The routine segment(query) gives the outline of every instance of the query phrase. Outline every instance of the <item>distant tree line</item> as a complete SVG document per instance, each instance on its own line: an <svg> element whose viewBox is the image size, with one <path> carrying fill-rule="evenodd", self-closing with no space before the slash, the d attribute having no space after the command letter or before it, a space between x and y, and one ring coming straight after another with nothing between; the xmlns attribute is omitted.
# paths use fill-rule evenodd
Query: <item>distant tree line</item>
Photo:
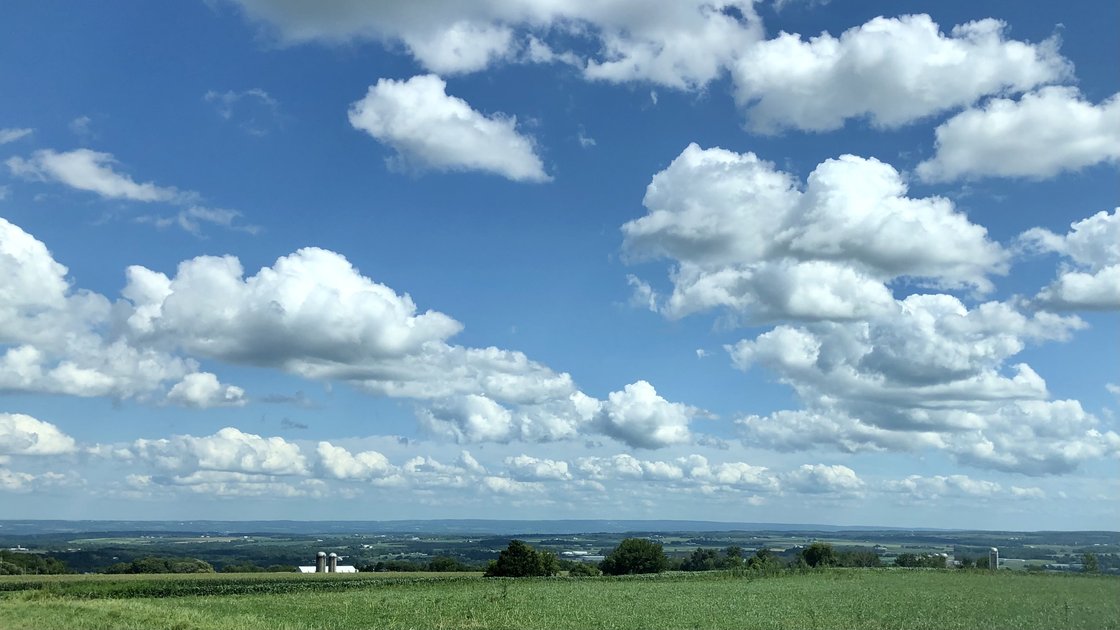
<svg viewBox="0 0 1120 630"><path fill-rule="evenodd" d="M222 566L221 573L268 573L295 572L298 568L294 565L276 564L265 566L261 566L251 562L238 562Z"/></svg>
<svg viewBox="0 0 1120 630"><path fill-rule="evenodd" d="M0 549L0 575L27 575L50 574L61 574L69 572L65 563L52 557L36 553L14 552Z"/></svg>
<svg viewBox="0 0 1120 630"><path fill-rule="evenodd" d="M111 574L147 574L170 573L178 574L197 573L215 573L213 566L202 560L192 558L170 557L146 557L136 559L130 562L122 562L111 565L105 569L104 573Z"/></svg>
<svg viewBox="0 0 1120 630"><path fill-rule="evenodd" d="M457 559L446 556L439 556L427 562L415 562L403 560L389 560L363 564L356 567L360 572L459 572L476 571L481 568L477 565L467 564Z"/></svg>
<svg viewBox="0 0 1120 630"><path fill-rule="evenodd" d="M923 554L903 553L897 555L894 562L895 566L913 568L931 568L944 569L947 565L947 556L936 554ZM987 556L983 559L986 569L987 561Z"/></svg>

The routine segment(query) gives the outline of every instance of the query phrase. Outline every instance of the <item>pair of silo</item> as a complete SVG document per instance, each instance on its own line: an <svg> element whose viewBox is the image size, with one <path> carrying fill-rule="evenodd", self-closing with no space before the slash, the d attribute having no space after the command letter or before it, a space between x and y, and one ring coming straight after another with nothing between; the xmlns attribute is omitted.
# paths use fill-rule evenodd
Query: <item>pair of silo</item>
<svg viewBox="0 0 1120 630"><path fill-rule="evenodd" d="M337 564L338 558L337 554L333 552L328 555L324 552L321 551L317 553L316 562L316 573L330 572L332 573L337 572Z"/></svg>

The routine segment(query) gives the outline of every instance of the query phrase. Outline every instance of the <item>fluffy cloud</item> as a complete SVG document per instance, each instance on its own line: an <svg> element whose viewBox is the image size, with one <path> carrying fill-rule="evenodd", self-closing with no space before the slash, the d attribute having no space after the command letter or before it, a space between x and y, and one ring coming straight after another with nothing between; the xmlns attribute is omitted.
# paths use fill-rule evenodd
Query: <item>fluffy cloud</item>
<svg viewBox="0 0 1120 630"><path fill-rule="evenodd" d="M1120 209L1114 209L1111 214L1102 211L1086 219L1073 223L1070 232L1063 236L1038 227L1028 231L1019 238L1029 247L1058 253L1070 259L1074 265L1060 268L1058 278L1038 294L1036 300L1047 307L1055 309L1095 309L1106 310L1120 308Z"/></svg>
<svg viewBox="0 0 1120 630"><path fill-rule="evenodd" d="M307 460L298 445L286 441L280 437L264 437L243 432L233 427L225 427L213 435L201 437L182 435L156 440L140 439L135 441L129 449L133 457L162 469L181 472L210 471L271 475L307 475L309 470Z"/></svg>
<svg viewBox="0 0 1120 630"><path fill-rule="evenodd" d="M335 446L329 442L323 441L318 444L317 452L322 469L330 476L339 479L356 479L360 480L386 477L393 473L395 469L384 455L376 451L366 451L353 454L344 448Z"/></svg>
<svg viewBox="0 0 1120 630"><path fill-rule="evenodd" d="M783 487L803 493L811 494L838 493L847 493L858 492L865 484L853 470L843 465L805 464L795 470L785 474L781 477Z"/></svg>
<svg viewBox="0 0 1120 630"><path fill-rule="evenodd" d="M977 430L964 432L956 436L950 448L959 461L976 466L1035 475L1069 473L1085 462L1105 457L1120 458L1120 434L1110 430L1102 430L1099 419L1084 410L1079 402L1074 400L1022 401L1000 407L982 417L984 426Z"/></svg>
<svg viewBox="0 0 1120 630"><path fill-rule="evenodd" d="M16 492L20 493L37 492L65 486L81 486L83 481L72 473L68 474L52 472L34 474L10 470L0 467L0 492Z"/></svg>
<svg viewBox="0 0 1120 630"><path fill-rule="evenodd" d="M64 433L52 424L24 414L0 413L0 456L13 455L55 455L76 452L76 444L73 438Z"/></svg>
<svg viewBox="0 0 1120 630"><path fill-rule="evenodd" d="M222 471L199 470L188 474L166 477L133 478L133 482L148 488L155 486L174 489L183 489L187 491L212 497L230 498L249 497L276 497L283 498L306 497L323 497L326 493L326 485L323 481L315 479L304 479L295 482L267 474L256 474Z"/></svg>
<svg viewBox="0 0 1120 630"><path fill-rule="evenodd" d="M157 390L166 382L180 379L193 370L193 363L157 350L135 345L119 334L114 307L104 296L86 291L72 291L66 278L67 269L53 258L45 245L12 223L0 218L0 276L6 279L0 289L0 343L8 345L0 354L0 390L127 398L142 396Z"/></svg>
<svg viewBox="0 0 1120 630"><path fill-rule="evenodd" d="M936 476L926 477L918 475L911 475L904 479L888 481L883 484L883 488L886 492L903 494L908 499L927 501L957 497L990 497L1001 492L1003 488L997 483L989 481L972 479L965 475Z"/></svg>
<svg viewBox="0 0 1120 630"><path fill-rule="evenodd" d="M765 494L784 492L808 494L856 492L864 488L864 483L851 469L841 465L807 464L781 474L766 467L737 461L712 462L702 455L692 454L669 461L643 460L628 454L619 454L609 457L587 457L578 459L573 468L578 477L599 482L628 482L641 481L666 484L681 488L697 488L705 492L718 491L747 492Z"/></svg>
<svg viewBox="0 0 1120 630"><path fill-rule="evenodd" d="M92 192L108 199L124 199L143 202L168 202L181 198L183 193L173 188L159 186L150 182L137 184L130 176L118 172L115 168L117 163L112 155L83 148L60 153L50 150L36 151L30 159L15 157L9 159L6 163L13 174L23 177L44 180L52 180L77 189Z"/></svg>
<svg viewBox="0 0 1120 630"><path fill-rule="evenodd" d="M588 431L604 433L629 444L652 448L689 441L688 423L695 411L660 397L649 383L637 382L601 402L578 391L569 375L555 372L520 353L494 348L466 348L447 344L445 340L459 331L461 324L435 310L419 313L412 299L359 274L342 256L325 250L308 248L289 255L247 279L236 257L201 257L182 263L173 279L142 267L130 267L124 295L133 305L126 324L137 342L184 350L195 355L237 363L278 367L311 378L345 380L370 393L432 401L417 412L421 422L430 432L462 442L572 439Z"/></svg>
<svg viewBox="0 0 1120 630"><path fill-rule="evenodd" d="M234 0L251 19L268 25L283 42L375 40L391 45L398 42L427 69L442 74L479 71L499 62L565 63L581 69L585 79L618 82L644 81L676 89L699 90L729 71L737 100L746 111L750 127L769 132L785 127L819 130L838 128L848 118L867 117L878 126L891 127L969 104L986 95L1025 90L1069 77L1070 65L1058 54L1056 39L1034 44L1005 39L1003 22L988 19L957 26L946 36L927 15L875 19L835 37L826 33L806 41L797 35L783 33L767 41L753 2L745 0L692 0L652 4L639 0L581 0L559 3L548 0L501 0L480 5L444 0L422 3L297 3L284 0Z"/></svg>
<svg viewBox="0 0 1120 630"><path fill-rule="evenodd" d="M525 481L559 480L560 481L569 480L573 477L569 471L567 462L555 460L535 458L524 454L513 457L506 458L505 462L510 471L511 476L516 480Z"/></svg>
<svg viewBox="0 0 1120 630"><path fill-rule="evenodd" d="M481 487L492 493L500 495L518 496L538 493L543 492L544 488L540 483L536 482L520 481L506 477L488 476L481 479Z"/></svg>
<svg viewBox="0 0 1120 630"><path fill-rule="evenodd" d="M243 406L247 401L244 390L240 387L221 384L213 373L206 372L188 374L179 382L174 385L168 393L167 399L171 402L189 407L202 408L225 406Z"/></svg>
<svg viewBox="0 0 1120 630"><path fill-rule="evenodd" d="M766 416L750 415L734 420L744 436L744 444L784 451L794 451L818 448L831 448L850 453L886 451L914 451L929 448L947 448L946 437L935 431L891 430L883 428L849 416L839 411L824 412L780 410Z"/></svg>
<svg viewBox="0 0 1120 630"><path fill-rule="evenodd" d="M982 107L965 110L936 128L936 156L918 165L917 174L925 181L942 181L989 176L1046 178L1064 171L1073 171L1101 162L1117 162L1120 158L1120 93L1096 106L1084 101L1076 88L1052 86L1022 96L1018 101L1002 98L992 99Z"/></svg>
<svg viewBox="0 0 1120 630"><path fill-rule="evenodd" d="M599 420L602 431L606 434L637 448L657 448L689 442L692 438L688 428L690 420L698 411L683 404L670 402L659 396L653 386L643 380L624 387L622 391L610 393L600 412Z"/></svg>
<svg viewBox="0 0 1120 630"><path fill-rule="evenodd" d="M745 443L789 450L831 447L850 452L883 450L900 451L935 449L947 451L963 462L982 467L1033 474L1057 474L1072 471L1083 461L1119 454L1120 436L1100 429L1098 420L1073 401L1050 401L1045 382L1026 364L1007 365L1010 358L1022 351L1027 342L1063 338L1082 323L1043 312L1027 317L1004 303L990 302L969 310L958 299L945 295L914 295L900 301L895 312L860 323L822 323L798 328L784 325L728 348L736 365L744 369L756 364L767 366L796 391L808 409L738 419Z"/></svg>
<svg viewBox="0 0 1120 630"><path fill-rule="evenodd" d="M574 468L584 477L594 480L629 479L642 479L654 481L674 481L683 479L685 475L684 469L677 463L658 461L641 460L629 454L619 454L609 457L588 457L578 459ZM708 464L705 459L703 465Z"/></svg>
<svg viewBox="0 0 1120 630"><path fill-rule="evenodd" d="M799 328L783 326L728 348L736 365L744 369L757 362L775 370L808 401L846 405L885 427L915 430L969 426L973 419L956 414L954 410L996 400L1045 399L1045 384L1026 364L1015 365L1013 377L1000 374L1006 359L1023 350L1026 340L1063 339L1080 321L1041 313L1028 318L1002 303L990 302L969 311L958 299L945 295L913 295L900 302L893 315L865 323L823 324Z"/></svg>
<svg viewBox="0 0 1120 630"><path fill-rule="evenodd" d="M436 75L423 75L401 81L382 79L370 88L365 98L352 104L349 113L351 126L368 133L397 152L392 162L408 168L448 171L480 171L494 173L515 181L543 182L550 179L535 151L532 139L516 132L516 119L502 115L487 116L471 108L467 101L446 94L446 83Z"/></svg>
<svg viewBox="0 0 1120 630"><path fill-rule="evenodd" d="M484 441L507 442L514 438L521 427L515 426L513 414L500 404L482 395L469 394L463 397L451 399L422 412L421 420L428 429L437 434L441 434L461 442L479 442Z"/></svg>
<svg viewBox="0 0 1120 630"><path fill-rule="evenodd" d="M428 341L440 340L459 331L461 326L445 314L429 311L418 315L413 300L359 274L344 257L326 250L306 248L284 257L247 279L236 257L200 257L181 263L174 278L135 265L127 270L128 284L122 292L135 308L127 323L134 336L153 342L165 341L192 353L238 363L292 367L300 363L347 363L411 353Z"/></svg>
<svg viewBox="0 0 1120 630"><path fill-rule="evenodd" d="M279 0L237 0L248 16L272 26L283 41L294 43L315 40L343 42L355 39L374 39L389 43L400 41L425 68L443 74L478 71L501 60L522 60L541 63L561 61L582 67L587 78L619 82L643 80L677 88L698 88L719 76L742 48L761 38L761 26L750 2L742 0L694 0L653 5L639 0L581 0L559 3L542 0L502 0L478 5L446 0L423 3L344 3L307 5ZM571 50L557 50L527 31L562 41L573 36L591 41L601 54L586 60Z"/></svg>
<svg viewBox="0 0 1120 630"><path fill-rule="evenodd" d="M1004 23L990 18L955 26L947 37L928 15L910 15L897 18L876 18L837 37L824 33L805 42L799 35L785 33L747 49L732 70L737 100L746 111L750 129L770 133L785 127L822 131L840 128L847 119L865 117L876 127L894 127L950 109L971 104L984 95L1012 91L1021 91L1068 77L1071 67L1058 53L1055 39L1035 45L1003 38Z"/></svg>
<svg viewBox="0 0 1120 630"><path fill-rule="evenodd" d="M173 277L138 266L128 267L124 299L114 304L99 294L70 290L65 267L56 262L43 244L16 226L0 218L0 273L9 279L0 289L0 342L9 345L0 355L0 390L151 399L167 386L166 401L193 407L238 406L248 402L241 387L222 384L214 374L199 371L196 360L177 356L176 352L237 364L278 368L308 378L344 381L374 395L409 398L427 403L416 410L419 420L432 432L461 442L570 440L587 433L606 433L630 444L655 447L687 440L691 408L664 400L646 383L636 383L604 403L579 391L568 374L556 372L518 352L494 348L467 348L446 343L462 326L452 318L436 311L419 312L411 298L361 275L343 256L313 247L300 250L247 278L237 258L205 256L182 262Z"/></svg>
<svg viewBox="0 0 1120 630"><path fill-rule="evenodd" d="M821 163L810 176L802 193L795 178L750 153L740 154L718 148L705 150L692 143L664 170L654 176L645 194L646 215L623 225L624 249L631 259L669 258L678 264L672 273L673 294L657 308L672 318L719 306L728 307L753 319L855 319L890 308L893 298L885 283L897 278L912 278L937 287L991 289L988 274L1006 273L1008 254L988 238L985 228L972 223L945 198L909 198L902 176L886 163L848 155Z"/></svg>

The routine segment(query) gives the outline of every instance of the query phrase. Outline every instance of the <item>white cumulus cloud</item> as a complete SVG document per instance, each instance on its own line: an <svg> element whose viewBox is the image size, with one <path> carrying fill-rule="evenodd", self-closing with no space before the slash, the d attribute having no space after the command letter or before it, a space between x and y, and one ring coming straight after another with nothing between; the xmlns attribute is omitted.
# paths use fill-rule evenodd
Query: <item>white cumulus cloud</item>
<svg viewBox="0 0 1120 630"><path fill-rule="evenodd" d="M992 99L982 106L963 111L936 128L936 155L918 165L916 172L924 180L933 182L984 177L1014 177L1047 178L1065 171L1074 171L1098 163L1120 161L1120 93L1097 105L1085 101L1075 87L1051 86L1025 94L1017 101L1004 98Z"/></svg>
<svg viewBox="0 0 1120 630"><path fill-rule="evenodd" d="M74 452L78 449L75 440L61 431L57 426L25 414L13 413L0 413L0 456L15 455L56 455Z"/></svg>
<svg viewBox="0 0 1120 630"><path fill-rule="evenodd" d="M741 50L762 37L761 25L749 0L693 0L651 4L642 0L578 0L559 3L548 0L500 0L483 3L464 3L453 0L438 0L422 3L296 3L279 0L237 0L248 16L269 25L284 43L319 41L337 43L360 39L374 39L390 45L399 43L428 70L445 74L479 71L501 61L564 62L580 67L588 79L617 82L647 81L679 89L695 89L705 85L723 73ZM591 40L599 54L586 57L566 47L565 34Z"/></svg>
<svg viewBox="0 0 1120 630"><path fill-rule="evenodd" d="M160 439L138 439L130 447L130 451L135 458L148 462L161 469L189 473L203 471L271 475L308 475L308 463L299 446L280 437L266 437L241 431L232 427L226 427L212 435L200 437L183 435Z"/></svg>
<svg viewBox="0 0 1120 630"><path fill-rule="evenodd" d="M351 104L349 119L352 126L367 133L397 151L392 163L408 168L443 171L479 171L497 174L514 181L542 182L551 180L536 152L533 140L517 131L515 118L499 114L488 116L475 110L464 100L447 94L445 81L435 75L421 75L402 81L381 78L361 100Z"/></svg>
<svg viewBox="0 0 1120 630"><path fill-rule="evenodd" d="M640 448L660 448L668 445L686 443L691 440L689 422L698 411L684 404L671 402L658 395L654 387L645 381L638 381L626 386L623 390L610 393L601 410L599 420L603 432L632 446Z"/></svg>
<svg viewBox="0 0 1120 630"><path fill-rule="evenodd" d="M220 383L214 374L207 372L195 372L187 375L172 387L168 393L167 399L171 402L189 407L201 408L239 406L243 406L247 401L244 390L239 387Z"/></svg>
<svg viewBox="0 0 1120 630"><path fill-rule="evenodd" d="M385 477L395 472L395 468L384 455L376 451L368 451L353 453L342 447L332 445L329 441L323 441L318 443L317 452L321 467L329 476L339 479L354 479L361 480Z"/></svg>
<svg viewBox="0 0 1120 630"><path fill-rule="evenodd" d="M848 155L819 164L800 191L796 179L750 153L741 154L716 148L704 150L693 143L650 182L643 202L648 214L623 225L624 250L632 260L667 258L677 263L672 271L673 293L656 308L673 318L716 307L727 307L752 319L859 319L891 307L893 300L886 283L898 278L910 278L934 287L991 289L989 275L1007 273L1009 255L945 198L909 198L903 177L888 164ZM646 302L657 297L651 288L635 278Z"/></svg>
<svg viewBox="0 0 1120 630"><path fill-rule="evenodd" d="M783 487L803 493L812 494L837 493L855 493L860 491L865 484L852 469L842 465L804 464L797 469L784 474L781 478Z"/></svg>
<svg viewBox="0 0 1120 630"><path fill-rule="evenodd" d="M1004 38L1005 23L991 18L957 25L946 36L928 15L909 15L896 18L877 17L836 37L827 32L804 41L800 35L785 33L746 49L732 69L736 99L745 110L750 129L769 133L788 127L822 132L839 128L850 118L867 118L874 126L892 128L957 107L968 106L985 95L1024 90L1065 79L1071 74L1070 64L1058 54L1056 39L1034 44Z"/></svg>
<svg viewBox="0 0 1120 630"><path fill-rule="evenodd" d="M1060 268L1058 278L1035 297L1037 301L1049 308L1067 310L1083 309L1090 310L1111 310L1120 308L1120 209L1115 209L1110 213L1102 211L1086 219L1073 223L1067 235L1059 235L1041 228L1035 228L1024 233L1019 239L1029 247L1058 253L1071 260L1072 264Z"/></svg>
<svg viewBox="0 0 1120 630"><path fill-rule="evenodd" d="M140 397L156 391L166 382L179 380L194 369L190 362L155 349L136 345L123 337L114 323L116 315L112 304L101 294L72 289L66 277L68 269L56 261L44 244L12 223L0 218L0 274L5 280L0 286L0 342L9 346L0 353L0 391L36 392L85 396Z"/></svg>
<svg viewBox="0 0 1120 630"><path fill-rule="evenodd" d="M505 462L513 479L524 481L568 480L572 478L567 462L543 458L537 458L523 454L517 456L505 458Z"/></svg>

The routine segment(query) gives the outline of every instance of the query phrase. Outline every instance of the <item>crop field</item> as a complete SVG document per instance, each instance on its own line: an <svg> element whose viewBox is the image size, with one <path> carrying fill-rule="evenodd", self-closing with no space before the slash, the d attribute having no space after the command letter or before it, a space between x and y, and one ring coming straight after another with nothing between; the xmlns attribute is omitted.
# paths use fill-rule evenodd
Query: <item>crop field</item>
<svg viewBox="0 0 1120 630"><path fill-rule="evenodd" d="M0 629L73 628L252 630L390 628L919 628L1120 628L1120 578L1093 576L910 570L832 570L755 579L718 573L619 578L483 579L476 574L440 575L359 574L355 575L56 576L0 578Z"/></svg>

